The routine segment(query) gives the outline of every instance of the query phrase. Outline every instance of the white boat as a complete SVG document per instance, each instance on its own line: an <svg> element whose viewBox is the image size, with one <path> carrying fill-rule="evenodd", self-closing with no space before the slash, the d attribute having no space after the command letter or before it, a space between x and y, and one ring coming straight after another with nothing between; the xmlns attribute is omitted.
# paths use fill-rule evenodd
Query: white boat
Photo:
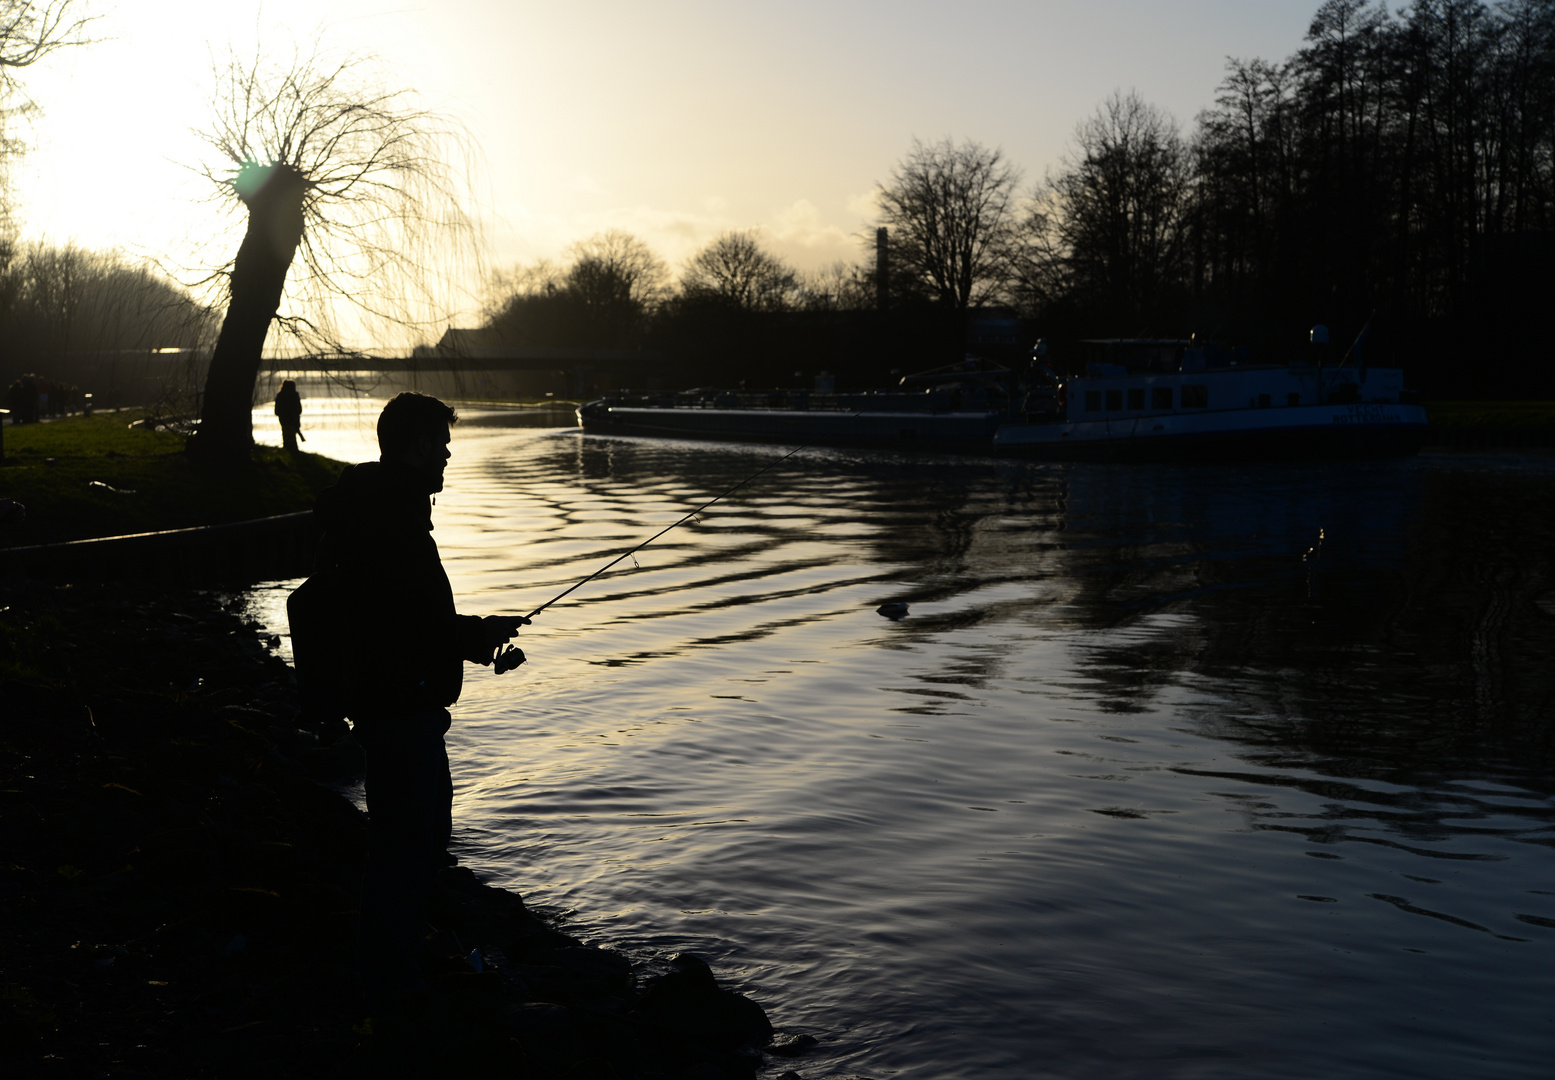
<svg viewBox="0 0 1555 1080"><path fill-rule="evenodd" d="M1117 340L1084 342L1091 359L1082 376L1049 375L1047 385L1034 391L1027 403L1028 422L1005 424L994 434L994 449L1000 453L1058 459L1167 460L1187 458L1234 460L1256 457L1343 457L1415 454L1428 432L1425 411L1404 389L1402 369L1358 366L1352 363L1275 365L1250 363L1245 352L1181 340Z"/></svg>

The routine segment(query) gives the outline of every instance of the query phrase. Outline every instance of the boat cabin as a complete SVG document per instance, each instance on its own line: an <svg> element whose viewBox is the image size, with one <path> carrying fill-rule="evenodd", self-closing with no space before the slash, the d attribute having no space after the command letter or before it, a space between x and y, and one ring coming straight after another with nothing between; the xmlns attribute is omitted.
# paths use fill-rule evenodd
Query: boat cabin
<svg viewBox="0 0 1555 1080"><path fill-rule="evenodd" d="M1324 368L1309 364L1279 365L1253 363L1248 349L1190 340L1166 339L1109 339L1083 341L1084 375L1060 378L1048 400L1028 403L1028 414L1046 413L1068 422L1136 420L1154 415L1370 402L1399 402L1402 389L1401 370L1343 366Z"/></svg>

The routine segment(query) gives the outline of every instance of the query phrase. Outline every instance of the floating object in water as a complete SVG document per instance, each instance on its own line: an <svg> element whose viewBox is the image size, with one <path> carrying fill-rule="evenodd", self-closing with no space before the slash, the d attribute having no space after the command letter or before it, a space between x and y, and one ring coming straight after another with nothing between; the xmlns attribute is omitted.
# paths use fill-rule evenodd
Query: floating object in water
<svg viewBox="0 0 1555 1080"><path fill-rule="evenodd" d="M882 605L876 609L877 614L895 621L904 618L908 613L909 608L906 603L898 602L891 602Z"/></svg>

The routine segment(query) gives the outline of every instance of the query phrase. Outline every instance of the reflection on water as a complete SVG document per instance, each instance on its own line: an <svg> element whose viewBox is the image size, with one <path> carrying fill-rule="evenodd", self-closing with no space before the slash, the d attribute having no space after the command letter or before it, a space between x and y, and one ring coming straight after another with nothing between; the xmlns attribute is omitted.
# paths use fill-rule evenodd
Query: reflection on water
<svg viewBox="0 0 1555 1080"><path fill-rule="evenodd" d="M1051 1077L1543 1076L1554 1046L1555 815L1550 658L1555 641L1555 460L1489 456L1283 467L1059 466L807 451L548 610L523 636L532 663L506 679L472 673L453 730L461 857L541 906L573 913L576 930L636 953L697 950L769 1008L778 1025L824 1037L808 1075ZM465 611L528 611L783 451L585 438L574 431L459 427L435 531ZM312 442L346 446L361 434L345 422ZM886 600L911 605L899 623L873 613Z"/></svg>

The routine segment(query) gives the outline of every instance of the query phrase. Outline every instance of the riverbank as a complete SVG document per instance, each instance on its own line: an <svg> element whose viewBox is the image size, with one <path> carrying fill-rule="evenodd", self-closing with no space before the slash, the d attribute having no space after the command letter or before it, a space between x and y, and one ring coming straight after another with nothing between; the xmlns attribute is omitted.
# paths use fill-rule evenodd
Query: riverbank
<svg viewBox="0 0 1555 1080"><path fill-rule="evenodd" d="M1426 403L1426 409L1430 425L1453 428L1507 429L1514 428L1555 428L1555 401L1443 401Z"/></svg>
<svg viewBox="0 0 1555 1080"><path fill-rule="evenodd" d="M0 465L0 496L25 506L25 519L6 518L0 525L0 546L21 546L228 523L310 510L319 492L333 483L344 463L319 455L287 452L273 447L257 446L247 463L235 468L209 466L184 454L184 436L144 425L145 414L135 409L4 428L4 461Z"/></svg>
<svg viewBox="0 0 1555 1080"><path fill-rule="evenodd" d="M428 918L427 962L434 986L390 1022L365 1022L354 972L356 894L365 842L365 819L337 789L360 774L360 757L345 730L299 730L291 673L254 626L225 609L219 594L120 586L10 585L0 617L0 842L0 919L7 928L0 963L0 1068L9 1076L221 1077L433 1075L489 1067L535 1077L753 1077L771 1030L757 1005L720 989L694 959L638 966L537 919L515 894L487 887L459 868L445 872ZM804 1039L780 1035L767 1052L785 1055L804 1049Z"/></svg>
<svg viewBox="0 0 1555 1080"><path fill-rule="evenodd" d="M1429 426L1425 442L1427 449L1453 451L1494 451L1501 450L1543 452L1555 447L1555 401L1457 401L1426 403Z"/></svg>

